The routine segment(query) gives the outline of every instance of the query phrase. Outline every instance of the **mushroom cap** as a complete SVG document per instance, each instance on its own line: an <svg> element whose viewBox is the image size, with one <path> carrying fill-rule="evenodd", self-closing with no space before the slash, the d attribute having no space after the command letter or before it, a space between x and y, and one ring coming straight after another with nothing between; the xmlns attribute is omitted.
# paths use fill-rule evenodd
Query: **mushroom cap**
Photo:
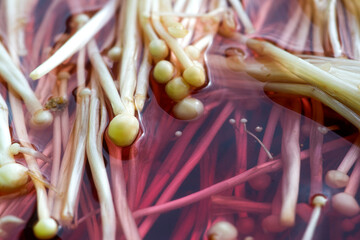
<svg viewBox="0 0 360 240"><path fill-rule="evenodd" d="M343 192L337 194L332 197L332 207L338 212L346 216L351 217L356 215L360 212L360 208L355 198L351 195L347 193Z"/></svg>
<svg viewBox="0 0 360 240"><path fill-rule="evenodd" d="M325 181L327 185L333 188L342 188L346 186L349 180L349 176L346 174L340 171L336 170L331 170L329 171L328 171L325 177Z"/></svg>

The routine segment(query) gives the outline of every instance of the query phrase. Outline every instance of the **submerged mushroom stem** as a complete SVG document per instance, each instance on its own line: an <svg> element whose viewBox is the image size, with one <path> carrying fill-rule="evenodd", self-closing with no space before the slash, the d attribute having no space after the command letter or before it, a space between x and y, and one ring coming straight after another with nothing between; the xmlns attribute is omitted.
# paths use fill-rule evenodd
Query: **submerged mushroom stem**
<svg viewBox="0 0 360 240"><path fill-rule="evenodd" d="M298 194L300 177L300 146L299 142L300 126L300 114L294 113L286 112L285 116L283 119L283 126L282 145L281 150L283 166L282 189L282 206L280 214L280 221L283 226L293 226L295 223L295 211ZM295 101L293 104L294 109L298 111L300 110L300 105L298 101Z"/></svg>

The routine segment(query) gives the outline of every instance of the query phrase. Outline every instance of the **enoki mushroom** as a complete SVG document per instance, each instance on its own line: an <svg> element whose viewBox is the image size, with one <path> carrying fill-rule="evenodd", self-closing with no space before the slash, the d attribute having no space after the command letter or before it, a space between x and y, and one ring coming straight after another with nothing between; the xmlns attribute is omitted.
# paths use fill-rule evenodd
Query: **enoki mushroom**
<svg viewBox="0 0 360 240"><path fill-rule="evenodd" d="M279 239L300 238L304 239L347 238L356 239L360 238L359 175L360 81L359 74L360 4L354 0L252 0L81 0L31 1L5 0L0 3L0 236L25 239L35 237L39 239L64 238L105 239Z"/></svg>

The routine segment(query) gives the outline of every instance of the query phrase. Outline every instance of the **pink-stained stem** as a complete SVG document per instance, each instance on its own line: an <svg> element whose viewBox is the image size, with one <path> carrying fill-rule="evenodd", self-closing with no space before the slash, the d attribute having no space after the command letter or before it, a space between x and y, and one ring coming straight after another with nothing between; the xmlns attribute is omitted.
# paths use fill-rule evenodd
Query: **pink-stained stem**
<svg viewBox="0 0 360 240"><path fill-rule="evenodd" d="M280 216L282 204L282 182L281 180L277 187L277 189L271 204L271 215L269 215L263 219L261 225L264 231L269 232L275 232L273 233L285 231L286 227L282 226L281 222L280 221Z"/></svg>
<svg viewBox="0 0 360 240"><path fill-rule="evenodd" d="M199 206L195 205L189 207L182 210L181 214L177 222L175 230L174 230L170 239L179 240L181 240L187 237L190 233L193 228L198 215L198 207Z"/></svg>
<svg viewBox="0 0 360 240"><path fill-rule="evenodd" d="M356 216L351 218L347 218L343 220L342 219L341 225L342 229L347 232L349 232L353 231L355 227L360 221L360 215L358 215Z"/></svg>
<svg viewBox="0 0 360 240"><path fill-rule="evenodd" d="M172 149L167 156L166 159L157 172L158 172L154 178L152 182L145 193L140 205L140 209L151 205L156 198L157 198L161 191L168 182L168 181L174 173L180 162L182 158L182 153L184 153L190 142L193 137L199 128L203 123L205 119L199 119L190 124L185 128L181 137L176 143Z"/></svg>
<svg viewBox="0 0 360 240"><path fill-rule="evenodd" d="M360 155L360 150L359 146L360 142L360 136L358 136L354 143L348 151L344 157L342 161L336 170L332 170L328 171L325 178L327 185L334 188L340 188L344 187L348 184L349 178L347 174L348 172L354 164L357 159L359 159Z"/></svg>
<svg viewBox="0 0 360 240"><path fill-rule="evenodd" d="M155 149L152 147L148 147L148 151L146 152L145 152L147 160L148 161L141 161L141 170L142 170L139 176L136 195L135 202L134 206L137 208L139 206L144 193L145 187L147 183L151 168L155 160L156 153L157 153L159 149ZM163 134L167 134L163 132L164 129L169 129L174 122L172 118L169 122L169 119L167 113L163 114L159 123L158 128L152 129L147 130L152 132L150 132L146 133L154 136L155 132L162 131L162 135ZM159 144L156 144L161 140L158 138L153 138L152 141L147 139L144 139L145 143L144 142L144 146L150 146L150 145L149 141L151 141L152 145L155 146L159 146ZM141 123L141 115L139 115L139 120ZM164 125L164 128L159 127Z"/></svg>
<svg viewBox="0 0 360 240"><path fill-rule="evenodd" d="M311 179L310 190L310 197L315 196L313 195L322 193L323 182L322 179L323 172L322 159L322 149L324 134L320 132L318 124L313 123L311 127L310 134L310 144L309 142L310 150L310 175ZM315 100L312 100L313 112L313 119L321 124L324 119L323 112L323 108L321 103Z"/></svg>
<svg viewBox="0 0 360 240"><path fill-rule="evenodd" d="M236 172L236 174L242 173L242 172L246 171L247 167L247 134L245 125L241 123L241 114L238 110L235 113L235 121L237 125L235 134L237 150ZM235 196L241 197L245 197L245 185L240 185L236 187L235 188Z"/></svg>
<svg viewBox="0 0 360 240"><path fill-rule="evenodd" d="M200 161L200 188L202 189L212 185L214 181L216 165L217 153L217 149L206 153L208 161ZM193 207L197 207L198 211L196 219L194 228L192 232L191 239L200 239L203 232L206 227L206 220L210 218L209 209L210 205L210 201L207 198L201 201Z"/></svg>
<svg viewBox="0 0 360 240"><path fill-rule="evenodd" d="M279 118L282 111L280 107L274 105L272 108L265 130L264 136L262 141L265 147L270 150L277 124L278 124ZM268 160L268 156L264 149L260 148L257 165L258 164L259 165L264 163Z"/></svg>
<svg viewBox="0 0 360 240"><path fill-rule="evenodd" d="M347 173L351 168L354 164L356 160L360 157L360 146L359 148L360 142L360 135L356 140L355 142L349 150L343 160L338 167L337 170L342 172Z"/></svg>
<svg viewBox="0 0 360 240"><path fill-rule="evenodd" d="M116 212L126 239L135 239L133 240L141 239L134 219L131 211L128 204L126 196L127 196L126 191L126 185L124 177L123 169L121 157L121 149L114 145L109 138L106 138L106 142L108 146L110 158L111 180L112 186L112 190Z"/></svg>
<svg viewBox="0 0 360 240"><path fill-rule="evenodd" d="M90 216L86 216L86 214L95 212L95 209L92 202L87 199L91 199L91 195L89 194L88 190L84 184L82 187L82 194L80 194L80 208L83 213L86 217L85 221L86 223L88 235L90 239L91 240L101 239L101 235L100 226L99 222L98 222L95 214L91 214Z"/></svg>
<svg viewBox="0 0 360 240"><path fill-rule="evenodd" d="M233 106L231 104L227 104L223 109L213 124L211 129L207 132L203 139L203 141L198 144L195 151L189 159L167 187L162 194L158 200L156 204L161 204L166 202L171 199L184 180L199 162L214 138L218 132L225 121L233 110ZM145 236L153 224L156 220L158 216L150 216L146 219L144 221L139 228L141 236Z"/></svg>
<svg viewBox="0 0 360 240"><path fill-rule="evenodd" d="M344 192L352 196L355 196L359 188L360 180L360 163L359 159L356 163L354 168L351 174L348 185L346 187Z"/></svg>
<svg viewBox="0 0 360 240"><path fill-rule="evenodd" d="M138 176L138 160L136 156L136 149L140 147L140 145L139 144L135 144L130 151L130 159L128 160L129 168L129 172L128 191L128 204L130 209L134 209L136 196Z"/></svg>
<svg viewBox="0 0 360 240"><path fill-rule="evenodd" d="M133 214L135 218L139 218L145 216L153 214L159 214L179 208L194 203L203 199L222 192L235 186L243 183L253 178L261 175L267 173L274 172L282 168L282 163L280 159L277 159L272 161L256 166L244 172L233 177L215 184L209 187L181 198L162 204L156 205L155 206L136 210ZM323 149L323 153L329 152L345 146L346 144L342 139L338 139L324 144ZM309 157L309 150L303 150L300 155L302 160L303 160Z"/></svg>
<svg viewBox="0 0 360 240"><path fill-rule="evenodd" d="M217 208L234 210L233 211L235 212L242 211L249 213L270 213L272 208L271 204L267 203L250 201L250 200L235 197L227 196L213 196L211 199L212 204Z"/></svg>
<svg viewBox="0 0 360 240"><path fill-rule="evenodd" d="M300 177L300 146L299 142L300 128L300 123L301 115L291 112L286 112L284 116L282 124L283 130L281 150L281 153L283 165L282 190L282 207L280 215L280 220L283 226L293 226L295 223L295 209L298 196L299 185ZM295 100L292 104L293 109L298 112L300 111L300 105L299 101Z"/></svg>

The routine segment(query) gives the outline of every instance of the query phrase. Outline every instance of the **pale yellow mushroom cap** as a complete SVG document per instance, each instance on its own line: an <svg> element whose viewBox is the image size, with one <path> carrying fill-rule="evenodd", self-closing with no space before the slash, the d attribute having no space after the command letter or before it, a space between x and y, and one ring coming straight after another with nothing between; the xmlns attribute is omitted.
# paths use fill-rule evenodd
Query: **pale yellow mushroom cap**
<svg viewBox="0 0 360 240"><path fill-rule="evenodd" d="M344 187L348 184L349 180L349 176L346 174L340 171L336 170L332 170L328 171L325 177L325 181L327 185L333 188L342 188Z"/></svg>
<svg viewBox="0 0 360 240"><path fill-rule="evenodd" d="M204 107L201 101L197 99L193 98L185 98L176 104L173 109L174 115L179 119L186 120L190 120L195 119L202 115L203 111L204 111Z"/></svg>
<svg viewBox="0 0 360 240"><path fill-rule="evenodd" d="M190 91L190 86L180 77L178 77L173 79L166 84L165 90L168 96L175 101L179 101L189 95Z"/></svg>
<svg viewBox="0 0 360 240"><path fill-rule="evenodd" d="M153 73L154 78L158 83L162 84L166 83L173 77L174 73L174 66L169 61L163 60L161 61L160 61L155 65Z"/></svg>
<svg viewBox="0 0 360 240"><path fill-rule="evenodd" d="M48 111L46 110L42 110L38 111L32 116L31 121L32 126L36 128L44 128L48 126L52 123L53 119L53 118L52 114Z"/></svg>
<svg viewBox="0 0 360 240"><path fill-rule="evenodd" d="M20 164L13 162L15 163L9 163L4 165L0 167L0 191L4 193L10 193L16 191L22 187L28 182L29 178L27 173L28 169L24 166Z"/></svg>
<svg viewBox="0 0 360 240"><path fill-rule="evenodd" d="M47 219L40 219L35 225L33 229L34 234L37 238L42 239L50 239L56 236L58 229L58 225L56 221L54 219L50 218L45 218Z"/></svg>
<svg viewBox="0 0 360 240"><path fill-rule="evenodd" d="M115 62L119 61L122 53L122 49L120 47L116 46L113 47L108 51L107 55L111 60Z"/></svg>
<svg viewBox="0 0 360 240"><path fill-rule="evenodd" d="M108 134L113 143L117 145L117 146L124 147L131 145L134 141L138 134L139 130L139 123L137 118L133 116L126 114L119 114L111 120L108 129Z"/></svg>
<svg viewBox="0 0 360 240"><path fill-rule="evenodd" d="M164 41L160 39L156 39L156 40L151 41L149 45L149 51L152 57L157 61L164 59L168 56L169 52L169 51L168 47Z"/></svg>
<svg viewBox="0 0 360 240"><path fill-rule="evenodd" d="M195 87L199 87L203 85L205 82L206 77L205 76L205 72L203 68L199 66L195 65L194 66L188 67L183 73L183 77L186 82L191 85Z"/></svg>

